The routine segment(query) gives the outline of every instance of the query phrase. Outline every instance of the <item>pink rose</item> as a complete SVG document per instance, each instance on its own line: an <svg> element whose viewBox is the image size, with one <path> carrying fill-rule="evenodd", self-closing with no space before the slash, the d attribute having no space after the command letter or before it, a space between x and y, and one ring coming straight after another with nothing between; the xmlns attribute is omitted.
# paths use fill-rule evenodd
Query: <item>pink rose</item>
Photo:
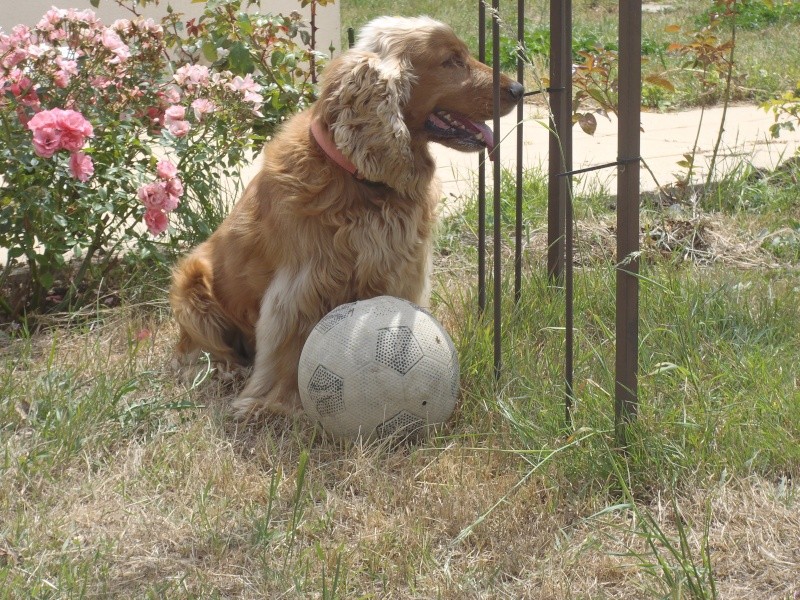
<svg viewBox="0 0 800 600"><path fill-rule="evenodd" d="M101 89L105 89L113 85L113 81L110 78L102 76L96 76L91 79L90 83L94 88Z"/></svg>
<svg viewBox="0 0 800 600"><path fill-rule="evenodd" d="M90 123L78 111L55 108L50 110L39 112L27 122L27 126L33 133L33 143L35 152L45 158L50 158L57 150L66 149L71 152L76 152L82 148L85 142L85 138L93 136L93 129Z"/></svg>
<svg viewBox="0 0 800 600"><path fill-rule="evenodd" d="M46 110L38 113L31 119L27 127L34 132L39 129L50 128L57 129L57 116L54 110Z"/></svg>
<svg viewBox="0 0 800 600"><path fill-rule="evenodd" d="M173 105L165 110L165 124L169 125L172 122L177 121L181 121L185 119L185 107L178 105Z"/></svg>
<svg viewBox="0 0 800 600"><path fill-rule="evenodd" d="M66 10L53 7L48 11L45 14L39 22L36 27L44 31L50 31L63 19L68 15Z"/></svg>
<svg viewBox="0 0 800 600"><path fill-rule="evenodd" d="M55 73L53 78L55 83L56 87L61 88L66 88L69 83L70 75L64 71L60 70Z"/></svg>
<svg viewBox="0 0 800 600"><path fill-rule="evenodd" d="M153 210L164 211L166 206L169 202L169 195L163 182L156 182L141 186L137 193L139 199L148 211Z"/></svg>
<svg viewBox="0 0 800 600"><path fill-rule="evenodd" d="M171 104L177 104L181 99L181 93L180 89L175 86L170 86L163 90L164 91L159 92L159 96L165 101Z"/></svg>
<svg viewBox="0 0 800 600"><path fill-rule="evenodd" d="M57 126L61 133L61 147L71 152L76 152L82 148L85 142L85 137L93 137L93 129L91 124L85 119L81 113L73 110L63 110L55 108L51 112L59 111L56 114L57 122Z"/></svg>
<svg viewBox="0 0 800 600"><path fill-rule="evenodd" d="M210 76L210 72L207 66L199 65L191 65L187 64L179 68L176 72L174 76L175 81L180 85L184 85L191 89L196 86L208 83Z"/></svg>
<svg viewBox="0 0 800 600"><path fill-rule="evenodd" d="M56 115L53 110L48 111L42 111L36 114L27 122L27 128L33 132L33 144L36 154L44 158L51 158L55 152L61 149L61 131L58 125L58 120Z"/></svg>
<svg viewBox="0 0 800 600"><path fill-rule="evenodd" d="M144 221L151 235L156 236L166 231L168 224L168 217L163 211L156 209L149 209L145 211L144 217Z"/></svg>
<svg viewBox="0 0 800 600"><path fill-rule="evenodd" d="M181 179L177 177L175 177L166 182L166 189L169 195L174 196L176 199L182 197L184 190Z"/></svg>
<svg viewBox="0 0 800 600"><path fill-rule="evenodd" d="M198 98L191 103L191 108L193 109L195 117L198 121L202 121L204 115L209 114L215 111L216 107L210 100L203 98Z"/></svg>
<svg viewBox="0 0 800 600"><path fill-rule="evenodd" d="M117 33L112 28L107 28L102 31L101 39L102 45L115 54L115 58L108 62L112 64L116 64L124 62L131 56L129 48L121 39Z"/></svg>
<svg viewBox="0 0 800 600"><path fill-rule="evenodd" d="M27 50L22 48L13 48L4 56L0 62L1 65L7 68L12 68L27 58L29 54Z"/></svg>
<svg viewBox="0 0 800 600"><path fill-rule="evenodd" d="M81 152L75 152L71 154L69 162L69 168L72 176L82 182L86 182L91 177L94 172L92 158Z"/></svg>
<svg viewBox="0 0 800 600"><path fill-rule="evenodd" d="M190 128L189 122L185 120L185 116L186 111L185 107L178 105L173 105L166 109L164 113L164 124L175 137L182 137L186 135Z"/></svg>
<svg viewBox="0 0 800 600"><path fill-rule="evenodd" d="M114 30L118 32L126 33L130 31L132 24L129 19L117 19L112 23L110 27Z"/></svg>
<svg viewBox="0 0 800 600"><path fill-rule="evenodd" d="M167 160L163 160L158 162L156 170L158 177L164 180L169 180L177 176L178 173L177 168L171 161Z"/></svg>
<svg viewBox="0 0 800 600"><path fill-rule="evenodd" d="M186 135L190 129L190 122L183 120L179 121L173 121L168 124L168 128L170 132L176 137L182 137Z"/></svg>
<svg viewBox="0 0 800 600"><path fill-rule="evenodd" d="M23 75L19 69L14 69L9 74L8 80L9 84L8 89L20 102L37 110L39 109L40 103L34 84L27 76Z"/></svg>
<svg viewBox="0 0 800 600"><path fill-rule="evenodd" d="M261 90L261 86L254 81L251 74L247 74L243 79L241 76L235 76L227 86L232 90L246 92L258 92Z"/></svg>
<svg viewBox="0 0 800 600"><path fill-rule="evenodd" d="M77 62L74 60L66 59L60 55L55 57L55 63L58 68L54 76L54 80L57 86L58 87L63 88L67 86L72 76L78 74Z"/></svg>
<svg viewBox="0 0 800 600"><path fill-rule="evenodd" d="M58 129L45 127L35 130L32 141L36 154L44 158L51 158L61 147L61 138ZM27 123L30 125L32 119Z"/></svg>
<svg viewBox="0 0 800 600"><path fill-rule="evenodd" d="M164 206L164 212L168 213L174 211L179 206L180 202L179 197L168 192L167 197Z"/></svg>

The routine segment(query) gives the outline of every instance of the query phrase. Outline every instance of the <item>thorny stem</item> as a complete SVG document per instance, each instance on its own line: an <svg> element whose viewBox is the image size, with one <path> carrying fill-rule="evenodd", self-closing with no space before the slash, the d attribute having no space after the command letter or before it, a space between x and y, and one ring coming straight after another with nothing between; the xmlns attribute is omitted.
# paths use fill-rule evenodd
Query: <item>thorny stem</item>
<svg viewBox="0 0 800 600"><path fill-rule="evenodd" d="M733 14L731 23L731 44L727 67L726 80L723 101L723 109L717 138L715 144L703 192L703 196L705 196L710 185L714 173L722 138L724 133L727 113L730 102L731 92L737 29L736 16L737 0L734 0L732 6L731 10Z"/></svg>
<svg viewBox="0 0 800 600"><path fill-rule="evenodd" d="M130 3L123 0L115 0L116 4L122 8L129 11L138 18L142 15L135 9L135 3Z"/></svg>

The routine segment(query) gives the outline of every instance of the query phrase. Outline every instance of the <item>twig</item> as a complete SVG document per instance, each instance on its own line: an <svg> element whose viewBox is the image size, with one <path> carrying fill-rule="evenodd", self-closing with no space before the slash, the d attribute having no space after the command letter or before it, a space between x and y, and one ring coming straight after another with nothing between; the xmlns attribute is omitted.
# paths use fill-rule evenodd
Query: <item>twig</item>
<svg viewBox="0 0 800 600"><path fill-rule="evenodd" d="M726 77L726 81L723 100L723 109L718 133L711 159L704 188L701 193L704 198L713 178L720 145L725 129L726 117L730 101L735 50L736 46L736 35L737 31L736 16L737 0L734 0L732 6L731 10L733 14L731 24L731 44Z"/></svg>

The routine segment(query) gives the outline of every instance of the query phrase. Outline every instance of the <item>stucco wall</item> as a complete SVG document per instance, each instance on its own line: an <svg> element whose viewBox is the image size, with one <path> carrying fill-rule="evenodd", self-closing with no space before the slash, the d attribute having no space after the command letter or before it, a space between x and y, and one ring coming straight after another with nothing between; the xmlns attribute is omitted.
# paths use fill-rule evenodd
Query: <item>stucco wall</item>
<svg viewBox="0 0 800 600"><path fill-rule="evenodd" d="M98 8L94 9L88 0L0 0L0 29L7 32L16 24L35 25L49 8L54 5L60 8L76 8L80 9L91 8L106 25L119 18L130 18L132 13L120 7L112 0L101 0ZM340 42L340 15L338 3L324 7L317 7L317 50L327 53L331 44L338 49ZM265 13L287 13L293 10L299 10L308 21L310 8L301 9L299 0L261 0L261 11ZM176 11L186 14L186 18L195 17L202 13L203 5L186 0L168 0ZM167 0L161 0L160 6L149 6L139 11L144 15L158 20L166 12Z"/></svg>

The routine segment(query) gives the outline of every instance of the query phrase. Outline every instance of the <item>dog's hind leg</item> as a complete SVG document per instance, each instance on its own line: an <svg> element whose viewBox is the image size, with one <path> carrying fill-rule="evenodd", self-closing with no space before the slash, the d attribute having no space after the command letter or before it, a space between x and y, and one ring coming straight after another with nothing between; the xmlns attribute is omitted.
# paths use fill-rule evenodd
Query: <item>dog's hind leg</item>
<svg viewBox="0 0 800 600"><path fill-rule="evenodd" d="M202 352L208 352L214 361L225 363L229 366L236 365L243 366L252 362L252 351L248 349L249 343L239 328L228 319L213 293L213 279L211 266L206 259L196 256L190 256L175 268L170 296L173 314L180 327L180 337L175 349L175 362L182 368L190 368L197 360Z"/></svg>

